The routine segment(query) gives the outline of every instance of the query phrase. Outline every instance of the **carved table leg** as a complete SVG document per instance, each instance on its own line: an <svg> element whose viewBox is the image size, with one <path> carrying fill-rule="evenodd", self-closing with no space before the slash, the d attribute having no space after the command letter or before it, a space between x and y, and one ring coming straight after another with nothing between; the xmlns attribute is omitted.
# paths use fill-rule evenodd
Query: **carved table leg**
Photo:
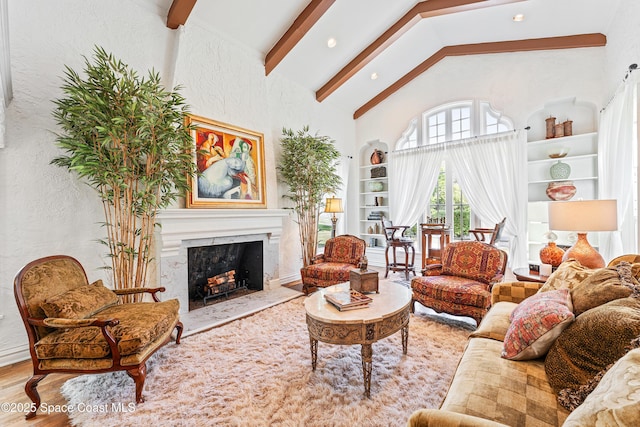
<svg viewBox="0 0 640 427"><path fill-rule="evenodd" d="M316 368L317 358L318 340L314 339L310 337L310 344L312 363L312 369L315 370Z"/></svg>
<svg viewBox="0 0 640 427"><path fill-rule="evenodd" d="M361 349L362 364L364 381L365 393L366 397L370 397L371 378L372 368L372 344L362 344Z"/></svg>
<svg viewBox="0 0 640 427"><path fill-rule="evenodd" d="M401 330L402 338L402 342L403 354L407 355L408 343L409 328L408 323L404 328L403 326Z"/></svg>

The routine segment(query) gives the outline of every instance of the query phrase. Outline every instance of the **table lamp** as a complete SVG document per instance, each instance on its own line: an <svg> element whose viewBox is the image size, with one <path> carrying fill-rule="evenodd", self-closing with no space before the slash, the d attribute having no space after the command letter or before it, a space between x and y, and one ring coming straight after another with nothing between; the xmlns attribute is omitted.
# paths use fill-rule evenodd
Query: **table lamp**
<svg viewBox="0 0 640 427"><path fill-rule="evenodd" d="M336 233L336 226L337 220L336 213L343 213L342 200L343 199L339 198L332 197L326 199L325 208L325 213L331 213L332 215L331 219L332 223L332 227L331 238L335 237Z"/></svg>
<svg viewBox="0 0 640 427"><path fill-rule="evenodd" d="M588 231L617 231L617 200L586 200L584 201L562 201L550 202L548 210L549 216L549 229L560 231L572 231L578 233L578 239L573 246L566 251L563 257L563 261L573 258L577 260L584 266L588 268L600 268L605 266L604 258L589 244L586 236Z"/></svg>

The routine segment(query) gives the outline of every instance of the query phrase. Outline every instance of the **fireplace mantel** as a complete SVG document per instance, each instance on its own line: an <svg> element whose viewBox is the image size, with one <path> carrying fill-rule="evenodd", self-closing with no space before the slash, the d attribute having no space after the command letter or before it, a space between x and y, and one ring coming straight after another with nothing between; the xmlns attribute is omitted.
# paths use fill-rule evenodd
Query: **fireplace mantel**
<svg viewBox="0 0 640 427"><path fill-rule="evenodd" d="M177 298L180 302L180 311L185 312L188 308L188 293L187 252L190 247L253 241L263 241L263 289L272 289L280 285L279 272L280 238L283 226L283 219L289 215L289 211L282 209L231 209L227 210L211 209L166 209L158 213L157 222L161 225L156 232L156 255L159 260L158 283L166 289L166 298Z"/></svg>
<svg viewBox="0 0 640 427"><path fill-rule="evenodd" d="M158 223L162 225L158 232L161 256L172 256L177 255L183 241L185 240L258 234L264 234L268 235L270 243L278 244L282 230L282 219L290 214L285 209L262 209L258 210L242 209L168 209L158 212Z"/></svg>

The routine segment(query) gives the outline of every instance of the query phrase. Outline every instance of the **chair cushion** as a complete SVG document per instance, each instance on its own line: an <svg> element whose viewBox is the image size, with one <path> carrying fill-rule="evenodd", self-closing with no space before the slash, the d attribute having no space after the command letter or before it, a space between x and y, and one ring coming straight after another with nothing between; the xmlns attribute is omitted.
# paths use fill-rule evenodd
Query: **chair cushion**
<svg viewBox="0 0 640 427"><path fill-rule="evenodd" d="M113 319L118 319L121 323L111 328L111 332L116 340L121 356L134 354L142 350L172 328L178 316L179 306L178 300L173 299L162 302L147 302L115 305L95 314L94 317L102 320ZM71 358L75 359L90 358L103 358L110 355L110 349L99 327L86 327L80 328L60 329L44 337L34 345L38 359Z"/></svg>
<svg viewBox="0 0 640 427"><path fill-rule="evenodd" d="M328 262L347 263L352 264L357 266L365 252L365 242L357 237L348 235L343 235L327 240L324 252L324 261Z"/></svg>
<svg viewBox="0 0 640 427"><path fill-rule="evenodd" d="M339 283L349 281L350 276L350 272L354 267L355 265L335 262L327 262L316 264L301 268L301 275L304 282L314 284L326 282Z"/></svg>
<svg viewBox="0 0 640 427"><path fill-rule="evenodd" d="M567 288L534 295L526 299L515 308L511 315L511 323L505 336L501 357L512 360L528 360L537 358L545 355L556 339L573 321L575 317L572 311L571 295Z"/></svg>
<svg viewBox="0 0 640 427"><path fill-rule="evenodd" d="M451 276L424 276L412 278L411 287L414 293L418 293L432 299L458 304L483 308L486 309L491 305L491 294L488 284L463 277Z"/></svg>
<svg viewBox="0 0 640 427"><path fill-rule="evenodd" d="M481 242L455 242L446 246L444 250L442 262L443 266L442 274L446 275L463 277L488 284L495 280L497 275L503 273L507 255L503 251L492 246Z"/></svg>
<svg viewBox="0 0 640 427"><path fill-rule="evenodd" d="M74 288L60 294L47 298L41 303L41 307L47 317L54 318L79 319L90 317L99 311L118 303L118 297L114 292L103 286L102 281L99 280L91 284Z"/></svg>

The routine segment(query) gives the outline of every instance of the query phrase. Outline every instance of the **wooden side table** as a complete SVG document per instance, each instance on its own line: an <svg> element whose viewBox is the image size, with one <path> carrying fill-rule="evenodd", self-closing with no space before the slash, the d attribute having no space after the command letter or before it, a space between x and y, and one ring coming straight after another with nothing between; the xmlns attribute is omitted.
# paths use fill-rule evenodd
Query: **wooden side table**
<svg viewBox="0 0 640 427"><path fill-rule="evenodd" d="M421 223L422 245L422 269L425 269L430 260L440 260L442 256L442 251L450 241L450 228L445 224L427 224ZM433 244L436 238L439 244L436 248Z"/></svg>
<svg viewBox="0 0 640 427"><path fill-rule="evenodd" d="M514 275L518 281L524 281L541 283L545 283L549 276L542 276L538 273L533 273L527 268L517 268L512 271Z"/></svg>

